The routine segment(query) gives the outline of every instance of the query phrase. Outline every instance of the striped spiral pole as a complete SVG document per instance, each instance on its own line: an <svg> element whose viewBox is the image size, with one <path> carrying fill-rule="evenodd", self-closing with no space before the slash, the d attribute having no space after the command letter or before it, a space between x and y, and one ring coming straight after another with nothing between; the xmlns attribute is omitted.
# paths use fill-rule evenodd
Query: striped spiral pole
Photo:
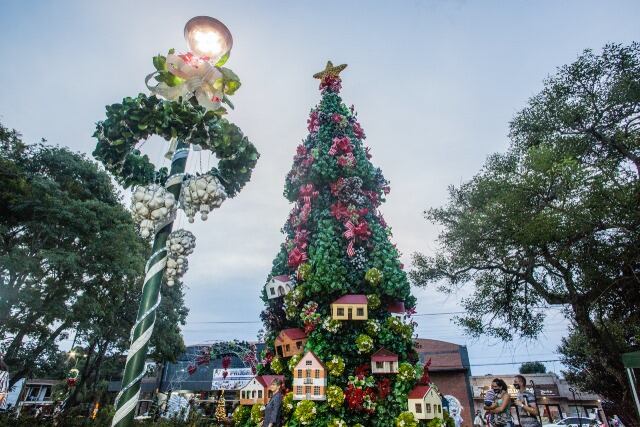
<svg viewBox="0 0 640 427"><path fill-rule="evenodd" d="M156 311L161 301L160 289L167 258L166 243L168 236L172 230L173 218L157 229L154 240L152 253L146 265L142 294L136 321L131 330L131 342L125 365L121 389L116 398L116 412L112 421L112 427L132 426L137 404L141 381L145 374L144 365L149 341L151 337L156 317ZM182 184L189 148L185 142L179 140L172 159L170 174L165 185L168 191L178 200Z"/></svg>

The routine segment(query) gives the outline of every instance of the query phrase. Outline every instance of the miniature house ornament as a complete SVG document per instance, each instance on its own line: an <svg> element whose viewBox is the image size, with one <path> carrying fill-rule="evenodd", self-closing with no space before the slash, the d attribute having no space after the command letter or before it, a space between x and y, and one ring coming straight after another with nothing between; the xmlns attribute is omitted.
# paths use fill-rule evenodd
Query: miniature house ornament
<svg viewBox="0 0 640 427"><path fill-rule="evenodd" d="M302 353L307 340L307 336L303 330L299 328L291 328L282 330L276 338L274 343L275 347L275 351L278 356L286 358Z"/></svg>
<svg viewBox="0 0 640 427"><path fill-rule="evenodd" d="M433 385L417 385L409 392L408 399L408 406L409 410L417 420L430 420L436 418L443 419L442 405L442 401L439 395L437 387Z"/></svg>
<svg viewBox="0 0 640 427"><path fill-rule="evenodd" d="M327 374L327 368L317 356L313 352L309 351L300 360L293 371L293 400L310 400L321 401L326 400Z"/></svg>
<svg viewBox="0 0 640 427"><path fill-rule="evenodd" d="M281 297L289 293L293 289L294 285L294 281L290 279L290 277L286 275L281 275L277 276L274 276L265 286L267 296L269 299L273 299Z"/></svg>
<svg viewBox="0 0 640 427"><path fill-rule="evenodd" d="M284 375L263 375L255 377L242 388L240 390L240 405L253 405L257 403L264 405L266 405L277 390L279 383L284 381Z"/></svg>
<svg viewBox="0 0 640 427"><path fill-rule="evenodd" d="M360 321L368 319L368 301L366 295L348 294L350 295L345 295L334 301L331 305L331 316L333 320L353 320Z"/></svg>
<svg viewBox="0 0 640 427"><path fill-rule="evenodd" d="M398 373L398 355L384 348L382 348L371 356L371 372L374 374L394 374Z"/></svg>

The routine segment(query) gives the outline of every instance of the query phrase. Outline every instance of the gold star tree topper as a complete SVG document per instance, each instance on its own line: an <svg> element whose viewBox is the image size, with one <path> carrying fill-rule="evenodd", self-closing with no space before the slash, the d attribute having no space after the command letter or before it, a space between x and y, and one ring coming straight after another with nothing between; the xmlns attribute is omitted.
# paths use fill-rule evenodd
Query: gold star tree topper
<svg viewBox="0 0 640 427"><path fill-rule="evenodd" d="M339 66L334 66L332 62L328 61L324 70L313 75L313 77L317 79L321 79L321 80L327 76L339 76L340 72L342 72L347 66L347 64L337 65Z"/></svg>

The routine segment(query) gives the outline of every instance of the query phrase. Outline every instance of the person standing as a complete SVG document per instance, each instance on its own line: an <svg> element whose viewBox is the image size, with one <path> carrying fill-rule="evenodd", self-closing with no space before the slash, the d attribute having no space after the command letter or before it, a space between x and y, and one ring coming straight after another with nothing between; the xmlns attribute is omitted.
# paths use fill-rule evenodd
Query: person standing
<svg viewBox="0 0 640 427"><path fill-rule="evenodd" d="M541 427L538 416L539 414L536 401L534 394L526 390L526 380L524 376L520 375L515 375L513 385L518 393L515 403L521 427Z"/></svg>
<svg viewBox="0 0 640 427"><path fill-rule="evenodd" d="M480 410L477 410L475 414L474 420L473 423L474 427L484 427L484 423Z"/></svg>
<svg viewBox="0 0 640 427"><path fill-rule="evenodd" d="M282 409L283 395L284 391L282 382L276 379L273 383L277 386L277 390L266 405L264 419L263 423L263 427L282 427Z"/></svg>
<svg viewBox="0 0 640 427"><path fill-rule="evenodd" d="M503 379L497 378L492 381L491 386L492 390L495 395L495 401L490 405L484 405L484 410L492 414L491 424L495 427L513 427L513 422L510 411L511 405L511 398L507 391L507 386Z"/></svg>

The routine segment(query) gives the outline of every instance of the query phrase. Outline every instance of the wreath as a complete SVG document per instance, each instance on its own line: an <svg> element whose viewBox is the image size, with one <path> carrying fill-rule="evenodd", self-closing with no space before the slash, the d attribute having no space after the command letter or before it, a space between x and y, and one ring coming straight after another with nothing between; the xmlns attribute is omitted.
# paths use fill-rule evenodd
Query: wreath
<svg viewBox="0 0 640 427"><path fill-rule="evenodd" d="M121 102L106 107L106 119L97 123L94 136L99 140L93 153L95 158L102 162L107 170L114 174L118 182L126 188L136 185L146 185L152 183L164 184L168 176L168 169L164 167L157 170L146 155L141 154L139 147L140 142L155 134L169 141L174 139L212 151L220 161L211 171L220 181L229 197L235 196L248 181L259 156L255 147L243 134L239 128L222 117L219 111L208 110L194 102L185 101L182 97L177 100L163 100L153 95L140 94L135 98L127 97Z"/></svg>

